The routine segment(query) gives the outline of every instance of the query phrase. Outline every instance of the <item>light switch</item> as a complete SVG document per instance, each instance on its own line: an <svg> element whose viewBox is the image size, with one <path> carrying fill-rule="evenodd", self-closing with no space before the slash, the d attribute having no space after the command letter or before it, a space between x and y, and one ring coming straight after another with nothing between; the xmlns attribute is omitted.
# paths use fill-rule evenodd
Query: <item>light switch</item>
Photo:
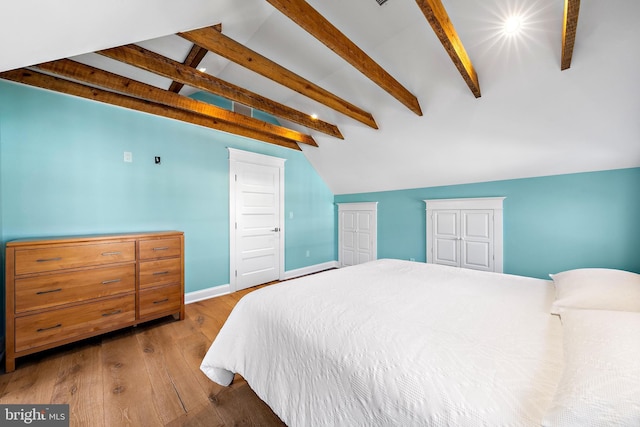
<svg viewBox="0 0 640 427"><path fill-rule="evenodd" d="M129 152L125 151L124 154L124 162L132 162L132 152Z"/></svg>

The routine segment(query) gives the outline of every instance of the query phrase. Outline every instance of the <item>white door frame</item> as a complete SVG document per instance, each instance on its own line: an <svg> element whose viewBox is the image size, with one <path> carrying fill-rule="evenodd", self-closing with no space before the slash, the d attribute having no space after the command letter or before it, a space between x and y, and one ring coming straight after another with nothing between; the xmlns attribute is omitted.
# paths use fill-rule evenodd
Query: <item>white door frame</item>
<svg viewBox="0 0 640 427"><path fill-rule="evenodd" d="M284 186L284 164L286 159L245 151L227 147L229 154L229 211L230 249L229 253L230 259L230 290L234 293L237 289L237 275L236 245L237 231L235 226L236 222L236 194L237 190L235 177L237 172L237 163L249 163L266 166L270 166L279 168L279 221L280 234L279 239L279 264L278 268L279 280L284 280L285 276L284 261L285 253L284 202L285 197Z"/></svg>

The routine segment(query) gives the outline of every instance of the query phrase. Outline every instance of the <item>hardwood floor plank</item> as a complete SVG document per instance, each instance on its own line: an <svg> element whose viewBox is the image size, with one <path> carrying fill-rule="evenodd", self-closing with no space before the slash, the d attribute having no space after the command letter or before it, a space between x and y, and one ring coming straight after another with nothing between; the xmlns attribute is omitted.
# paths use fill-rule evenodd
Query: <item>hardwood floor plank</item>
<svg viewBox="0 0 640 427"><path fill-rule="evenodd" d="M5 391L7 387L7 386L11 381L13 377L14 372L8 373L3 373L0 377L0 403L2 398L6 393Z"/></svg>
<svg viewBox="0 0 640 427"><path fill-rule="evenodd" d="M228 426L220 418L214 406L209 402L208 402L201 405L194 410L189 412L165 425L165 427L223 427ZM238 423L234 423L233 426L242 425Z"/></svg>
<svg viewBox="0 0 640 427"><path fill-rule="evenodd" d="M212 402L225 425L232 425L235 423L252 426L286 426L282 422L265 403L261 401L250 388L246 381L241 376L236 375L232 384L228 387L224 388L212 398Z"/></svg>
<svg viewBox="0 0 640 427"><path fill-rule="evenodd" d="M206 300L207 304L200 302L194 303L189 305L190 310L188 315L192 320L199 331L212 341L217 335L227 318L231 310L229 310L223 301L216 301Z"/></svg>
<svg viewBox="0 0 640 427"><path fill-rule="evenodd" d="M253 425L258 426L286 426L280 419L255 393L243 378L243 382L236 388L234 398L238 401L243 402L249 414Z"/></svg>
<svg viewBox="0 0 640 427"><path fill-rule="evenodd" d="M200 365L208 349L211 344L211 340L201 334L179 343L179 347L187 365L191 368L194 376L198 382L203 393L208 402L211 396L216 394L223 388L209 379L200 369Z"/></svg>
<svg viewBox="0 0 640 427"><path fill-rule="evenodd" d="M166 345L173 341L170 324L154 328L151 328L137 336L143 348L145 361L157 400L158 410L166 424L195 410L208 402L206 390L201 385L197 377L200 373L198 368L195 372L188 362L177 345Z"/></svg>
<svg viewBox="0 0 640 427"><path fill-rule="evenodd" d="M103 382L101 366L101 341L94 338L72 349L61 357L61 362L53 392L51 403L58 404L69 404L69 414L70 424L74 426L100 427L105 425L101 410L97 413L96 408L103 408Z"/></svg>
<svg viewBox="0 0 640 427"><path fill-rule="evenodd" d="M7 386L0 402L3 404L46 404L51 402L54 387L63 355L60 351L47 351L43 360L36 356L27 356L18 364L21 369L11 373L12 377Z"/></svg>
<svg viewBox="0 0 640 427"><path fill-rule="evenodd" d="M164 355L163 345L159 342L152 329L148 329L135 335L142 350L142 358L147 370L153 397L153 404L157 413L163 424L165 424L179 417L187 412L184 402L174 388L174 381L171 375L166 368L166 363Z"/></svg>
<svg viewBox="0 0 640 427"><path fill-rule="evenodd" d="M125 426L162 425L162 421L155 410L153 389L144 362L140 354L132 353L132 349L138 349L137 340L133 332L124 332L103 341L102 362L104 407L104 425L109 426Z"/></svg>

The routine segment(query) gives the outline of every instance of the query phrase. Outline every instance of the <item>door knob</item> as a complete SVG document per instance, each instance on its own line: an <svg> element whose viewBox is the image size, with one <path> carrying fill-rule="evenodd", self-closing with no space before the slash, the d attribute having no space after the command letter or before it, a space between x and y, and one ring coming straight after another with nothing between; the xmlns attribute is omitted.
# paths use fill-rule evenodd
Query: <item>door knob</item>
<svg viewBox="0 0 640 427"><path fill-rule="evenodd" d="M281 228L277 227L271 230L271 231L275 232L279 232L281 230L279 229Z"/></svg>

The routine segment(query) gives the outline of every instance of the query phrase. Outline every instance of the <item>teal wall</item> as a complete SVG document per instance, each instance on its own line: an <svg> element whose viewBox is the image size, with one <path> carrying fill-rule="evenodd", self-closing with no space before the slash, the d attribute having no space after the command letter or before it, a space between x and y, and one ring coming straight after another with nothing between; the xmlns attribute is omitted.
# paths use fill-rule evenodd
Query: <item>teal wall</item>
<svg viewBox="0 0 640 427"><path fill-rule="evenodd" d="M228 226L228 146L287 159L285 170L285 267L288 271L337 259L336 202L378 201L378 257L425 260L425 199L504 196L504 269L508 273L539 277L565 269L592 266L619 268L640 272L640 220L640 168L395 191L333 196L302 153L167 119L0 81L0 226L2 242L21 237L174 229L186 231L186 287L189 292L229 283ZM123 151L133 152L133 163L123 163ZM152 162L155 155L163 157L159 167Z"/></svg>
<svg viewBox="0 0 640 427"><path fill-rule="evenodd" d="M308 162L302 153L197 126L7 82L0 81L0 226L2 241L26 237L175 229L185 231L185 284L187 293L229 283L229 214L228 147L285 158L285 267L287 271L336 260L333 194ZM123 163L123 151L133 152L133 163ZM161 156L162 165L154 165L154 156Z"/></svg>
<svg viewBox="0 0 640 427"><path fill-rule="evenodd" d="M504 203L504 272L533 277L548 278L548 274L574 268L587 267L616 268L640 272L640 168L627 169L449 186L336 196L336 202L378 201L378 258L389 258L426 260L426 224L425 199L506 196Z"/></svg>

